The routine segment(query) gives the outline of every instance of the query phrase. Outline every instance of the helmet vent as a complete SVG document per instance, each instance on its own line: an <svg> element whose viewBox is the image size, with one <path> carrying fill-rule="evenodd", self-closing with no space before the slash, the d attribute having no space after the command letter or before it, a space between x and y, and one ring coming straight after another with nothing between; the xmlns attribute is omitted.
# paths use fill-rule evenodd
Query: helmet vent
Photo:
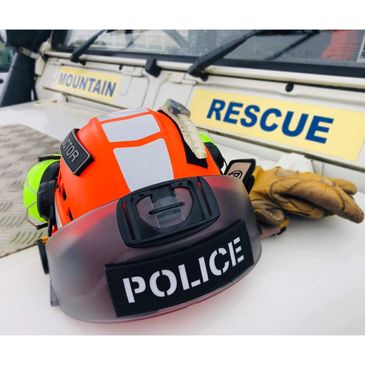
<svg viewBox="0 0 365 365"><path fill-rule="evenodd" d="M71 221L73 221L73 216L70 210L69 209L68 213L67 213Z"/></svg>

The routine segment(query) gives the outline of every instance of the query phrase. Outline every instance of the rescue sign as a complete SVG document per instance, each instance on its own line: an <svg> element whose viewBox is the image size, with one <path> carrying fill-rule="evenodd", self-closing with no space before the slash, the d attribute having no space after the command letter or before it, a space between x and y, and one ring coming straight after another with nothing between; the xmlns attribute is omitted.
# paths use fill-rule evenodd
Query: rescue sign
<svg viewBox="0 0 365 365"><path fill-rule="evenodd" d="M56 81L53 86L55 90L68 93L69 94L103 102L112 102L117 94L119 89L122 75L115 74L110 72L96 71L88 69L82 69L64 66L60 68Z"/></svg>
<svg viewBox="0 0 365 365"><path fill-rule="evenodd" d="M365 139L365 113L301 103L297 103L260 97L237 94L214 90L196 89L193 94L190 107L192 118L199 126L213 129L235 135L254 137L266 141L298 148L302 150L324 154L349 160L357 160Z"/></svg>

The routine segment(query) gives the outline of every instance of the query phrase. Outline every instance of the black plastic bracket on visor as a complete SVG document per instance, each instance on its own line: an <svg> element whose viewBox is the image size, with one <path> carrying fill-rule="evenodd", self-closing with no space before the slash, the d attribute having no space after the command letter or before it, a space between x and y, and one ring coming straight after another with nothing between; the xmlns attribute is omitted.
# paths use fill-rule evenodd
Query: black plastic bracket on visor
<svg viewBox="0 0 365 365"><path fill-rule="evenodd" d="M252 267L254 263L251 245L246 226L242 220L224 230L219 234L184 250L176 251L158 258L138 262L111 264L105 265L105 269L109 290L117 317L124 317L150 314L159 310L191 301L224 287L231 283Z"/></svg>
<svg viewBox="0 0 365 365"><path fill-rule="evenodd" d="M93 157L91 155L79 141L76 135L78 129L73 129L66 137L63 141L60 147L61 154L65 162L71 171L75 175L80 175L85 168L93 161Z"/></svg>
<svg viewBox="0 0 365 365"><path fill-rule="evenodd" d="M219 207L213 192L208 183L202 177L196 177L169 181L150 186L131 193L120 199L117 205L117 219L120 232L125 244L128 246L137 248L142 247L146 247L164 244L183 238L193 233L201 230L212 224L219 216ZM143 199L149 197L152 204L159 202L168 202L155 207L146 213L146 215L169 214L175 214L186 202L177 198L176 193L177 189L184 189L188 192L192 202L190 211L188 215L178 223L163 227L157 227L150 224L141 216L137 208L138 203Z"/></svg>

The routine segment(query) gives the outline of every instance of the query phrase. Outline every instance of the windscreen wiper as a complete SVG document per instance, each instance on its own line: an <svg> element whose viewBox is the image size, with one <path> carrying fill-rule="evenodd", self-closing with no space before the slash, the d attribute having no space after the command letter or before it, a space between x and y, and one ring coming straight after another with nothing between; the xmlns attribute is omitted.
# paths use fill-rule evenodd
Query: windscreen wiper
<svg viewBox="0 0 365 365"><path fill-rule="evenodd" d="M309 39L320 32L319 30L313 30L309 31L303 31L304 35L304 36L300 38L283 49L268 57L264 60L274 60L276 59L290 50L294 49L295 48Z"/></svg>
<svg viewBox="0 0 365 365"><path fill-rule="evenodd" d="M80 56L84 54L89 47L95 42L100 35L106 31L105 29L103 30L101 30L95 34L83 43L77 48L73 51L70 58L71 62L80 63L84 65L86 61L80 60Z"/></svg>
<svg viewBox="0 0 365 365"><path fill-rule="evenodd" d="M204 70L208 67L228 54L254 36L274 35L281 35L306 34L304 36L289 46L273 55L268 58L270 60L278 57L282 54L302 43L319 32L318 30L309 30L311 31L303 30L253 30L240 37L229 42L199 57L188 70L188 74L196 77L200 77L204 81L208 79L208 74Z"/></svg>
<svg viewBox="0 0 365 365"><path fill-rule="evenodd" d="M178 31L174 30L162 30L173 40L183 49L190 49L190 45L185 39Z"/></svg>
<svg viewBox="0 0 365 365"><path fill-rule="evenodd" d="M267 31L259 30L253 30L240 37L233 40L219 47L212 50L196 59L193 65L190 66L187 73L193 76L200 77L203 81L207 80L208 76L206 72L204 72L205 69L228 54L251 38L257 35L267 33Z"/></svg>

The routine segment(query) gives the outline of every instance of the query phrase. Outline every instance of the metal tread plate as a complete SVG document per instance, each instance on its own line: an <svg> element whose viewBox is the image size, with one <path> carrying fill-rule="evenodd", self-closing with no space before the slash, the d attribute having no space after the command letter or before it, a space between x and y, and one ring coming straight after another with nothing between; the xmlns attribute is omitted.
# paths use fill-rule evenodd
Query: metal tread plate
<svg viewBox="0 0 365 365"><path fill-rule="evenodd" d="M37 162L37 157L52 153L59 153L59 141L33 129L20 124L0 126L0 258L34 245L36 240L45 234L45 230L37 231L26 219L26 213L23 204L23 186L28 170L33 164Z"/></svg>

